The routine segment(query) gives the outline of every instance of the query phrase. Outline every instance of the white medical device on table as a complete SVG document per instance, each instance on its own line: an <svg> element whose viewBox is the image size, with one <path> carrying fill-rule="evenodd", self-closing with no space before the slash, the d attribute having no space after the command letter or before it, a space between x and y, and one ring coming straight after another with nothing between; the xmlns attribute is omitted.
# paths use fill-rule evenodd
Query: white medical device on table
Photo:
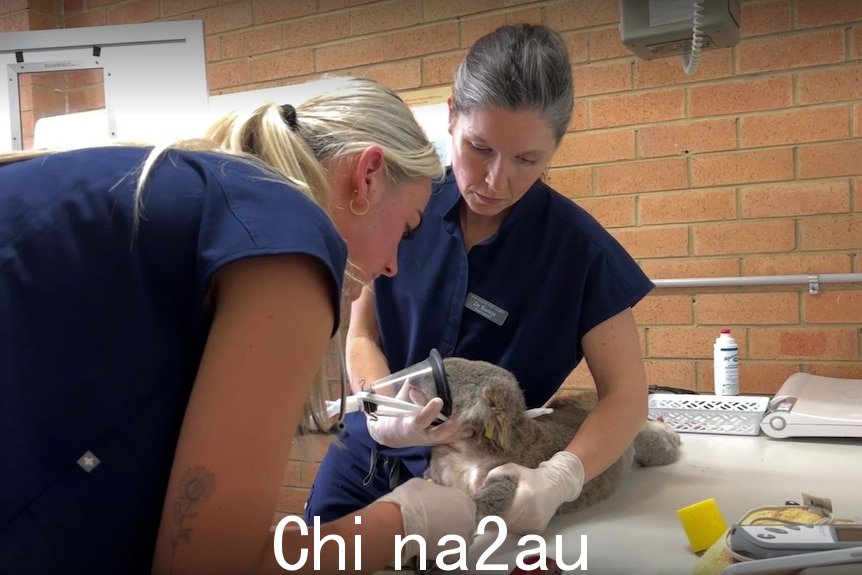
<svg viewBox="0 0 862 575"><path fill-rule="evenodd" d="M799 437L862 437L862 379L846 379L817 376L806 373L797 373L790 376L771 400L760 425L763 433L776 438Z"/></svg>

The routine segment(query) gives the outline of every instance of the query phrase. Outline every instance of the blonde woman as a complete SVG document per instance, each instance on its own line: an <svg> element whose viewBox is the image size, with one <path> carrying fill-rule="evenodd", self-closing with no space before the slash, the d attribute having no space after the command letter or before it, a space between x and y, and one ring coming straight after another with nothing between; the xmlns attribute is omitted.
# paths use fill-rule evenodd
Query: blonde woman
<svg viewBox="0 0 862 575"><path fill-rule="evenodd" d="M397 95L372 81L353 79L296 107L267 104L248 114L224 117L202 139L160 148L113 146L62 152L25 152L0 156L0 440L0 565L10 573L86 572L91 573L283 573L276 561L271 524L294 432L321 404L320 370L325 348L338 326L342 291L354 299L365 282L396 274L398 245L419 226L433 180L443 173L433 147ZM474 507L464 494L417 480L390 496L320 530L344 538L351 559L356 535L362 535L362 570L373 571L393 561L395 534L418 534L433 543L446 533L470 538L475 522ZM312 539L292 528L279 543L287 561L295 564L303 548L313 557ZM337 570L338 547L328 544L319 555L321 572Z"/></svg>

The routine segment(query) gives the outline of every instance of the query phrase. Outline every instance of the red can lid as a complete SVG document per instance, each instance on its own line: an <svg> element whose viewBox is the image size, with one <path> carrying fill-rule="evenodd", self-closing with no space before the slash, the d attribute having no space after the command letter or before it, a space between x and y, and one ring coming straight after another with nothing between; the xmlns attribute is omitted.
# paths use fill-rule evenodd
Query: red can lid
<svg viewBox="0 0 862 575"><path fill-rule="evenodd" d="M723 328L719 330L721 334L730 334L731 332L731 330L727 328Z"/></svg>

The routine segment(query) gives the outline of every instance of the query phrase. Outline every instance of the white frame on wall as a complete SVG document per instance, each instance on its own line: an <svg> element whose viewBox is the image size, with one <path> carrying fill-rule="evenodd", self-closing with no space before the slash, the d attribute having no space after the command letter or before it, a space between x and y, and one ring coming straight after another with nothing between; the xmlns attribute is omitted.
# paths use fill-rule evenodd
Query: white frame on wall
<svg viewBox="0 0 862 575"><path fill-rule="evenodd" d="M164 117L166 112L178 117L204 114L208 108L203 23L199 20L180 21L6 33L0 34L0 66L5 64L8 90L0 90L0 151L16 150L22 148L18 74L31 72L71 70L85 68L103 68L105 107L108 120L105 128L104 139L134 139L148 116Z"/></svg>

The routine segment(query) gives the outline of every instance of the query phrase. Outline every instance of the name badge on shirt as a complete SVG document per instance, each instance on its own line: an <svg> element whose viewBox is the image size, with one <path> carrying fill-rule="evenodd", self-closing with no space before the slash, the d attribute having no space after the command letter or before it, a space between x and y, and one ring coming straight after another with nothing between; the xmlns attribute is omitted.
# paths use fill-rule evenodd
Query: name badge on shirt
<svg viewBox="0 0 862 575"><path fill-rule="evenodd" d="M484 317L499 326L502 326L508 316L508 312L502 308L483 298L471 292L466 297L465 307Z"/></svg>

